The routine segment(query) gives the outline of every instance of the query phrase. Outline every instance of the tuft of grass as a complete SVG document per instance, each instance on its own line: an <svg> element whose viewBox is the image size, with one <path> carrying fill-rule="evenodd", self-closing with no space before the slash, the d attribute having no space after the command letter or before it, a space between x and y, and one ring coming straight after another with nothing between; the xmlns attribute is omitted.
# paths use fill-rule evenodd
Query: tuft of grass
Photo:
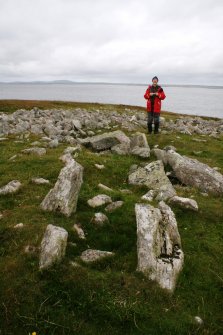
<svg viewBox="0 0 223 335"><path fill-rule="evenodd" d="M11 135L8 140L0 142L0 187L13 179L21 180L23 186L19 192L13 195L0 196L0 211L3 215L0 224L0 333L7 335L36 333L49 335L62 334L79 334L88 335L109 334L155 335L166 334L170 335L189 334L223 334L223 328L223 249L222 245L223 231L223 198L210 195L206 198L193 188L176 185L177 193L182 196L193 196L199 205L198 213L172 205L177 219L185 257L185 263L177 284L174 294L170 295L136 271L137 264L136 227L134 208L135 203L141 201L141 196L146 192L145 188L128 185L127 178L130 165L155 160L153 156L146 161L133 156L97 155L86 149L80 151L77 161L84 166L84 180L79 197L77 211L68 218L58 213L43 212L39 206L43 198L54 184L63 165L59 158L67 145L63 143L55 149L47 149L47 154L42 157L21 154L21 150L28 147L30 142L39 139L34 136L19 143L16 136ZM206 137L207 143L194 142L192 135L172 134L148 137L150 148L157 144L161 147L173 144L179 153L190 156L210 165L223 169L223 140ZM66 255L62 263L42 272L38 271L39 247L46 227L49 223L63 227L69 232L68 245ZM110 222L101 227L95 227L90 221L95 212L104 211L104 206L94 209L88 206L87 200L100 193L109 194L113 200L124 200L123 207L112 213L107 213ZM95 108L95 104L66 103L61 102L11 101L1 101L0 110L10 113L19 108L31 108L35 106L42 108ZM86 248L92 248L113 251L115 256L92 264L75 267L71 265ZM86 234L87 240L79 240L72 228L75 223L81 223ZM42 177L50 180L50 185L35 185L30 182L32 177ZM122 114L126 106L103 105L98 107L117 109ZM105 192L97 187L100 182L112 188L115 192ZM204 320L203 326L197 325L194 321L196 314ZM95 168L94 163L105 164L105 169L100 171ZM22 229L13 229L14 225L21 222L25 225ZM26 253L25 248L28 244L33 247L33 253ZM121 188L132 190L131 194L120 193ZM17 153L14 163L8 159ZM174 115L165 114L165 117L175 118ZM199 156L193 153L201 150ZM136 110L136 106L129 109Z"/></svg>

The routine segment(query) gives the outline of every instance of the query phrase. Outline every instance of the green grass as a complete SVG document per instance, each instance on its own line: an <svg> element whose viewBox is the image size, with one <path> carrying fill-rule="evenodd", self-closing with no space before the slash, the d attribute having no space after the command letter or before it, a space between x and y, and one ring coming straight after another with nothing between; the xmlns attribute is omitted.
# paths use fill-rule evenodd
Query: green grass
<svg viewBox="0 0 223 335"><path fill-rule="evenodd" d="M47 154L42 157L19 155L14 162L7 160L12 156L19 153L38 137L32 137L29 142L16 143L13 135L8 140L0 143L0 187L13 179L21 180L23 187L16 195L0 196L0 210L3 214L0 225L0 335L29 334L36 331L38 335L73 334L93 335L104 334L108 335L135 334L152 335L169 334L223 334L223 328L223 205L222 198L214 196L204 197L196 189L185 187L177 187L178 194L184 196L194 196L199 205L199 213L173 206L178 223L185 255L185 264L173 295L169 295L152 282L137 273L136 228L134 205L147 190L143 188L127 185L127 175L131 164L139 164L146 161L132 156L105 155L99 156L84 148L76 160L84 166L84 180L79 197L77 212L68 219L60 214L43 212L39 207L40 202L54 184L63 165L59 158L67 144L61 144L55 149L48 149ZM148 138L150 146L157 144L161 147L171 144L177 148L178 152L200 160L213 167L217 166L223 169L223 140L206 137L206 143L192 141L193 137L180 134L169 134L161 136L153 136ZM38 272L38 249L34 253L26 254L24 249L28 244L38 248L46 227L49 223L64 227L69 233L68 241L76 243L76 247L68 243L66 255L64 260L47 271ZM90 222L94 213L105 208L93 209L86 204L88 199L99 193L111 194L113 200L124 200L124 206L115 212L108 215L109 223L102 227L96 227ZM10 113L19 108L31 108L35 106L42 108L71 108L76 107L93 108L95 104L62 103L54 102L8 101L0 103L0 110ZM93 264L75 268L70 265L70 261L74 261L87 247L116 252L115 256ZM72 229L74 223L81 223L87 235L86 241L79 240ZM30 179L37 176L49 179L52 185L33 185ZM114 189L112 193L104 192L97 187L98 183L102 183ZM204 320L204 325L199 327L193 320L197 314ZM100 171L93 167L95 163L104 164L106 168ZM132 190L133 194L124 194L119 191L120 187ZM15 230L13 226L22 221L25 226L20 230ZM170 114L164 114L168 119L177 117ZM122 113L124 106L117 106L118 110ZM193 151L203 151L197 157ZM105 108L115 108L113 105ZM156 158L151 157L148 162Z"/></svg>

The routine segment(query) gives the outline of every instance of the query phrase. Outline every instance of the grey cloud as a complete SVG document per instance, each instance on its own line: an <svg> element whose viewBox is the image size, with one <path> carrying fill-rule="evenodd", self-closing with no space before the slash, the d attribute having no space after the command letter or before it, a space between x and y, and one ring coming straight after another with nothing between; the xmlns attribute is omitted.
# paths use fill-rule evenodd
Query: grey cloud
<svg viewBox="0 0 223 335"><path fill-rule="evenodd" d="M44 80L65 79L85 81L146 82L155 74L162 78L162 82L171 83L223 84L223 62L222 31L223 1L202 0L182 2L174 0L160 0L155 2L150 0L77 0L73 1L69 0L10 0L6 1L0 0L0 41L1 45L0 60L0 81L21 80Z"/></svg>

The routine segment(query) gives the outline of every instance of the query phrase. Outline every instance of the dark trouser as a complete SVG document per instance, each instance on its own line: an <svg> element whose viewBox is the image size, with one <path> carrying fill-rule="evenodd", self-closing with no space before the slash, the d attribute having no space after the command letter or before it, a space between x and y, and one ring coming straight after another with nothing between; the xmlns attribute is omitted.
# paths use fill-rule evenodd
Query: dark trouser
<svg viewBox="0 0 223 335"><path fill-rule="evenodd" d="M152 124L154 121L154 132L155 134L158 133L159 127L159 121L160 115L159 113L149 112L148 113L148 122L147 120L148 128L148 132L151 133L152 133Z"/></svg>

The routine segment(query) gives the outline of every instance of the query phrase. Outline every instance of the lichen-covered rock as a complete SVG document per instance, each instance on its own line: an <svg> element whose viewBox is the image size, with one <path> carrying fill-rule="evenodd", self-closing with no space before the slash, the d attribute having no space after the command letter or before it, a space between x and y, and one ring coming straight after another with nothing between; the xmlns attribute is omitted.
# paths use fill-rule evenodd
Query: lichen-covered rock
<svg viewBox="0 0 223 335"><path fill-rule="evenodd" d="M136 204L135 209L137 225L137 243L138 265L137 270L144 273L148 278L155 281L163 288L171 292L174 290L178 276L183 266L184 255L181 249L181 241L177 226L177 223L174 214L170 208L163 201L159 203L159 208L156 208L148 204Z"/></svg>
<svg viewBox="0 0 223 335"><path fill-rule="evenodd" d="M13 180L11 181L7 184L1 187L0 190L0 195L3 195L15 193L21 188L22 184L21 185L20 181L16 180Z"/></svg>
<svg viewBox="0 0 223 335"><path fill-rule="evenodd" d="M38 184L36 185L49 184L50 183L49 180L42 178L32 178L31 182L32 180L32 183Z"/></svg>
<svg viewBox="0 0 223 335"><path fill-rule="evenodd" d="M40 259L39 266L40 270L48 268L56 262L60 262L65 255L67 243L68 234L66 230L63 228L55 226L51 224L49 224L46 229L43 239L41 243L40 254Z"/></svg>
<svg viewBox="0 0 223 335"><path fill-rule="evenodd" d="M40 206L43 210L50 211L58 211L62 213L67 216L71 216L70 215L77 210L76 209L79 193L82 184L83 178L83 167L73 159L68 159L66 162L66 166L63 168L61 170L57 180L54 186L45 197Z"/></svg>
<svg viewBox="0 0 223 335"><path fill-rule="evenodd" d="M82 261L88 263L96 261L103 259L107 257L110 257L114 255L114 253L113 252L90 249L86 249L88 250L83 251L80 257Z"/></svg>
<svg viewBox="0 0 223 335"><path fill-rule="evenodd" d="M157 193L156 199L159 200L167 200L167 199L176 195L176 192L174 188L165 173L163 163L160 161L154 161L143 167L138 168L138 169L129 175L128 180L129 183L135 185L142 185L146 186L150 189L155 190Z"/></svg>

